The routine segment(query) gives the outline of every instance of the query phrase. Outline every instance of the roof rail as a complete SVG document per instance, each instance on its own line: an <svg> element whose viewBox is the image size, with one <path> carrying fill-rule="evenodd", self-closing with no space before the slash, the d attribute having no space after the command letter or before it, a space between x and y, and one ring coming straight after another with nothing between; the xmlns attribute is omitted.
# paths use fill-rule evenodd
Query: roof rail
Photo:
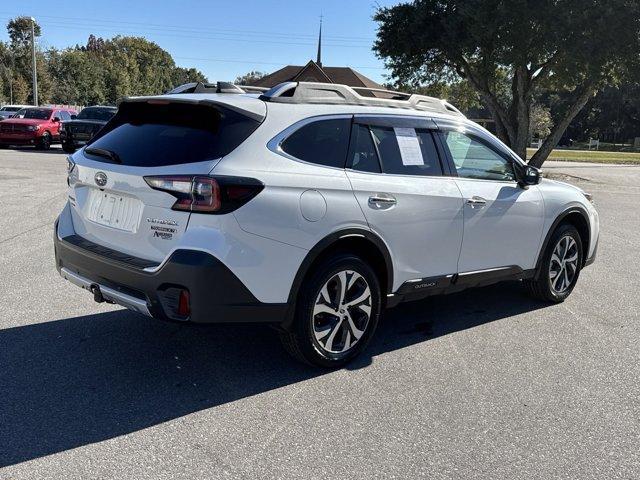
<svg viewBox="0 0 640 480"><path fill-rule="evenodd" d="M275 86L261 95L260 99L268 102L296 104L302 103L317 104L330 104L374 106L397 108L405 108L464 116L458 109L446 101L434 97L382 89L361 87L351 87L346 85L310 82L286 82ZM371 94L365 96L360 93Z"/></svg>
<svg viewBox="0 0 640 480"><path fill-rule="evenodd" d="M261 93L267 91L267 88L244 85L237 85L230 82L202 83L204 82L191 82L179 86L165 93L168 94L193 93L230 93L234 94L257 93Z"/></svg>

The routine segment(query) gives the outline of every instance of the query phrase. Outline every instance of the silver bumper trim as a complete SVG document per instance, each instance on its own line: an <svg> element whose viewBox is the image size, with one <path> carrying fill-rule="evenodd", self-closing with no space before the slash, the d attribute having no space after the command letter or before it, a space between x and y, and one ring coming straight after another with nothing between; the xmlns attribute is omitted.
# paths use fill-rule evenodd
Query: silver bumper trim
<svg viewBox="0 0 640 480"><path fill-rule="evenodd" d="M61 268L61 276L72 283L90 292L92 285L97 285L104 299L129 309L150 317L152 316L149 310L147 303L143 300L123 293L89 280L82 276L72 272L66 268Z"/></svg>

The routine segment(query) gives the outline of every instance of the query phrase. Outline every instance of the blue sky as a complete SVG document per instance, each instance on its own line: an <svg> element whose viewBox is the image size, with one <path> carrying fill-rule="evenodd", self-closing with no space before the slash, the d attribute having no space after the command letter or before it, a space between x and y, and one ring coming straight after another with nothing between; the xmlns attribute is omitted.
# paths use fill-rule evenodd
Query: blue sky
<svg viewBox="0 0 640 480"><path fill-rule="evenodd" d="M205 73L210 80L232 80L237 76L252 70L271 72L287 64L303 64L315 57L319 18L323 14L323 63L328 66L350 66L376 81L382 82L386 73L383 63L370 51L377 29L372 17L377 5L385 6L399 2L390 0L304 0L300 1L256 0L223 1L203 0L162 1L158 0L60 0L52 1L31 0L20 2L0 2L0 20L4 26L10 18L20 15L34 16L43 28L40 46L62 48L85 43L90 33L107 38L117 34L143 36L155 42L171 53L178 65L196 67ZM0 39L7 40L6 28L2 28Z"/></svg>

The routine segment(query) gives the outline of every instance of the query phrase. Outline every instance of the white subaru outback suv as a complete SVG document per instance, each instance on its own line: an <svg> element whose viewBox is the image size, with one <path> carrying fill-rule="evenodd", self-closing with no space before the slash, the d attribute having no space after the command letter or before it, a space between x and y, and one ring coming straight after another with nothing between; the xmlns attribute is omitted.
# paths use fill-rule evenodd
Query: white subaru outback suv
<svg viewBox="0 0 640 480"><path fill-rule="evenodd" d="M54 227L57 269L64 278L92 292L95 300L115 303L155 318L185 322L267 322L278 327L287 350L303 361L325 367L340 367L363 350L373 335L383 309L402 302L508 280L522 280L534 296L549 302L561 302L572 292L582 268L594 261L598 239L598 217L588 194L575 187L544 178L486 130L468 120L448 103L429 97L303 82L281 84L262 94L248 94L236 88L216 89L225 93L183 93L123 99L114 118L83 148L68 159L68 201Z"/></svg>

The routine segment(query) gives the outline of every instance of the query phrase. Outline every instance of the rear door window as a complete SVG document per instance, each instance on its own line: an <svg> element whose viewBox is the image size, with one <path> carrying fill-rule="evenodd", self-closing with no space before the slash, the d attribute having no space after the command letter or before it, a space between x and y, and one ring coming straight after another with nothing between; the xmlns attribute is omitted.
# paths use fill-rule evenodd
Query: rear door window
<svg viewBox="0 0 640 480"><path fill-rule="evenodd" d="M403 127L397 128L382 126L371 126L370 130L383 173L392 174L423 176L441 176L443 173L440 161L432 134L429 130Z"/></svg>
<svg viewBox="0 0 640 480"><path fill-rule="evenodd" d="M199 105L171 103L165 104L123 103L115 116L89 145L90 148L107 150L114 153L121 164L140 167L156 167L198 162L220 158L228 154L248 138L260 124L260 122L225 108ZM85 155L94 160L113 163L114 160L90 154L85 151Z"/></svg>
<svg viewBox="0 0 640 480"><path fill-rule="evenodd" d="M281 145L282 150L289 155L303 161L319 165L340 168L344 168L348 150L351 122L351 118L339 118L314 121L303 126L290 135Z"/></svg>

